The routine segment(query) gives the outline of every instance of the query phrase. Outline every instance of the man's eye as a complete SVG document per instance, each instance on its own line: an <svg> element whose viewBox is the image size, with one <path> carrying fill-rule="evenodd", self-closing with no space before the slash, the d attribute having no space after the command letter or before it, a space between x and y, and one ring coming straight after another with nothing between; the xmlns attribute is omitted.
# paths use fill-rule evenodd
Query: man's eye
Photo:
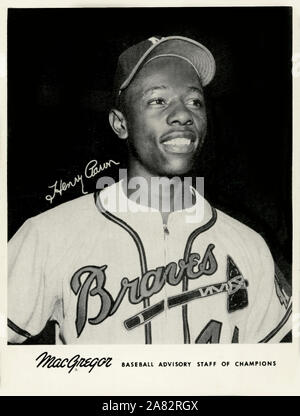
<svg viewBox="0 0 300 416"><path fill-rule="evenodd" d="M161 98L156 98L151 100L147 103L150 105L154 105L152 106L159 105L164 105L166 103L165 99Z"/></svg>
<svg viewBox="0 0 300 416"><path fill-rule="evenodd" d="M190 99L188 102L188 104L192 106L201 108L203 105L203 103L201 99L196 99L196 98L194 99Z"/></svg>

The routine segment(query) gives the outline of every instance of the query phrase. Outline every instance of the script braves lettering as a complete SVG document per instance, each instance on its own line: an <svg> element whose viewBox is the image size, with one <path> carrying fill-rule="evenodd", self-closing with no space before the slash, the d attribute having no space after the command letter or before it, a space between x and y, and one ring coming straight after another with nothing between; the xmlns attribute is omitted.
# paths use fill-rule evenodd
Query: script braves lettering
<svg viewBox="0 0 300 416"><path fill-rule="evenodd" d="M105 286L107 265L97 266L86 266L81 268L73 274L71 281L71 288L74 294L78 296L77 303L77 313L76 324L77 336L79 337L83 330L87 321L93 325L98 325L117 311L127 292L129 302L133 304L137 304L150 297L155 294L160 292L166 283L175 286L181 282L185 276L189 279L196 279L203 275L211 275L215 273L218 267L216 259L213 253L214 245L209 244L202 259L198 253L191 253L186 261L181 259L176 263L172 262L165 266L157 267L156 269L147 271L143 276L130 280L126 278L121 279L120 288L115 300ZM101 304L98 315L93 318L87 318L88 300L88 296L100 296ZM85 274L85 281L83 278Z"/></svg>

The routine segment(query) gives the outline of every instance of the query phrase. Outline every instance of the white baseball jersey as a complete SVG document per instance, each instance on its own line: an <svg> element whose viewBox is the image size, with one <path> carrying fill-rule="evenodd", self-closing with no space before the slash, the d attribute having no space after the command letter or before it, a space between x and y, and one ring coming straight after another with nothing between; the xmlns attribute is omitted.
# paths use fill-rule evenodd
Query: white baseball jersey
<svg viewBox="0 0 300 416"><path fill-rule="evenodd" d="M50 319L57 322L57 343L70 344L122 344L241 343L279 342L290 330L291 302L289 290L280 273L275 272L274 262L267 246L261 236L243 224L214 208L198 194L196 205L188 210L175 211L169 215L167 226L163 226L162 217L159 211L152 209L145 213L141 206L128 200L119 182L105 189L99 194L89 194L63 204L26 221L9 243L8 319L10 343L22 342L28 337L39 334ZM200 202L204 208L204 214L195 223L186 220ZM111 211L112 200L118 194L118 207ZM131 209L119 209L124 202Z"/></svg>

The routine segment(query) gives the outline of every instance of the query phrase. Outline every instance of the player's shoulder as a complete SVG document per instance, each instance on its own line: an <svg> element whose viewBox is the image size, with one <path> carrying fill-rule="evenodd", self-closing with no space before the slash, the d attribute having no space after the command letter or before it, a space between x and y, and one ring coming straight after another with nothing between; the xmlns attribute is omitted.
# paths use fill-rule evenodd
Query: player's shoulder
<svg viewBox="0 0 300 416"><path fill-rule="evenodd" d="M262 238L260 234L244 223L237 219L224 212L219 209L216 209L217 215L217 221L218 225L224 229L224 231L228 231L227 230L231 233L235 233L240 234L244 237L249 237L250 239L261 240L262 240Z"/></svg>
<svg viewBox="0 0 300 416"><path fill-rule="evenodd" d="M95 206L93 193L88 193L90 194L83 195L74 199L63 203L55 207L49 209L39 214L28 219L27 222L33 227L41 229L39 230L44 230L48 233L62 232L62 230L71 230L75 228L85 227L88 222L92 221L98 212Z"/></svg>
<svg viewBox="0 0 300 416"><path fill-rule="evenodd" d="M239 220L233 217L218 209L216 209L217 215L217 224L218 232L229 239L233 243L240 246L241 248L246 247L256 252L260 250L261 254L269 255L269 249L267 244L263 237L256 231L250 227Z"/></svg>
<svg viewBox="0 0 300 416"><path fill-rule="evenodd" d="M107 223L104 216L100 214L99 209L95 201L97 193L92 192L63 203L27 219L20 229L26 233L34 230L43 235L47 235L48 240L50 236L56 239L56 236L61 237L65 237L69 235L83 235L79 233L88 234L93 229L98 228L102 230ZM117 192L117 185L115 184L101 190L100 194L107 195L114 197Z"/></svg>

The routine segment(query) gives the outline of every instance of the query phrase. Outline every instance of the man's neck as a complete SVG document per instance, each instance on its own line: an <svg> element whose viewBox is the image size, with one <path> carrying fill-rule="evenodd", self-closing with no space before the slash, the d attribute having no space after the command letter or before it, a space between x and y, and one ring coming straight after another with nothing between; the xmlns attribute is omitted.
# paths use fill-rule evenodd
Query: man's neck
<svg viewBox="0 0 300 416"><path fill-rule="evenodd" d="M127 188L124 190L130 200L131 196L136 202L159 210L162 216L163 223L167 224L168 217L171 212L188 208L195 204L195 195L191 192L190 183L188 183L182 178L178 176L171 177L163 176L154 176L144 169L129 169L128 174ZM137 190L141 198L137 200L136 195ZM132 187L129 185L138 183L138 186Z"/></svg>

